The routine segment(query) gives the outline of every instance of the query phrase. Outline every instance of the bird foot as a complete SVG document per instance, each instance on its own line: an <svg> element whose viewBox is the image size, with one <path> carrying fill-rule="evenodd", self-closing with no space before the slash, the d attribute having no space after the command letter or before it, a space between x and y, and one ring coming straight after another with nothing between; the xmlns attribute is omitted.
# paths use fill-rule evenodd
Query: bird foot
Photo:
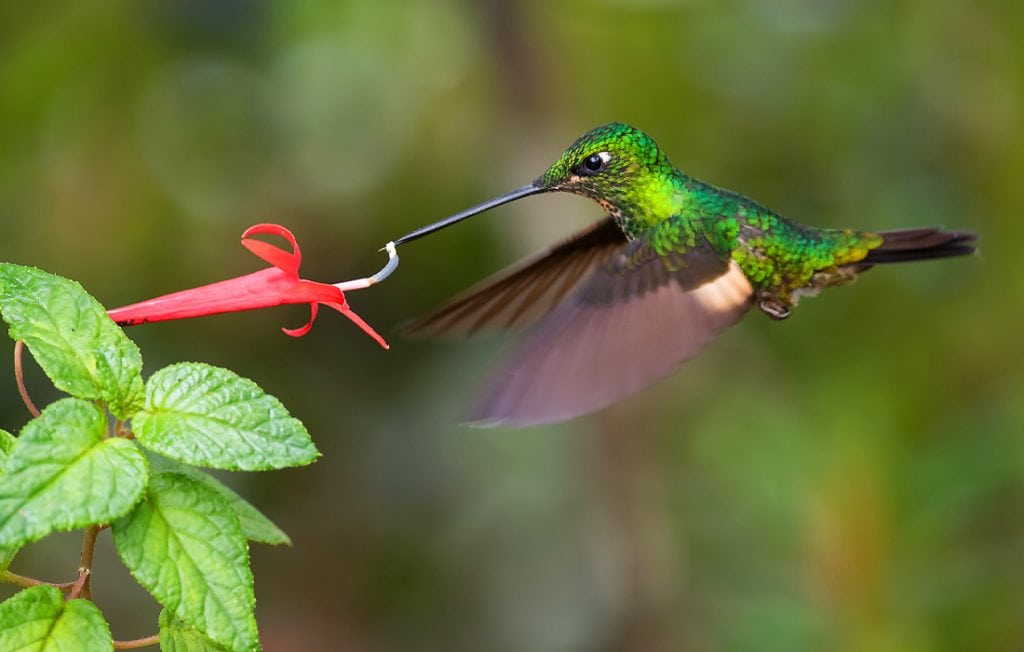
<svg viewBox="0 0 1024 652"><path fill-rule="evenodd" d="M774 320L783 320L789 317L791 313L791 306L785 303L777 297L769 295L763 295L758 297L758 306L765 314Z"/></svg>

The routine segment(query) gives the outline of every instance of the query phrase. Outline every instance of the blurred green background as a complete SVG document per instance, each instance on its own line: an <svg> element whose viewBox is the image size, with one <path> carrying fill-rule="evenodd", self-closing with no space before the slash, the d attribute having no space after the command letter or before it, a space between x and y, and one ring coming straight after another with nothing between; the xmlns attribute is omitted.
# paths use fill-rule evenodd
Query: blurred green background
<svg viewBox="0 0 1024 652"><path fill-rule="evenodd" d="M652 133L682 170L741 192L805 224L881 229L936 224L980 231L983 252L975 258L873 270L856 284L805 302L781 325L754 313L669 380L601 414L545 429L479 430L457 425L470 396L493 371L508 340L494 336L466 343L403 342L392 328L487 274L601 216L597 206L576 197L539 197L516 203L403 249L401 268L385 285L348 297L356 310L392 340L386 353L338 315L323 313L310 335L295 341L277 331L307 318L302 307L132 328L150 372L180 358L225 365L257 381L307 424L325 457L310 468L226 478L291 534L294 548L252 547L261 633L267 650L445 651L892 650L1024 650L1024 283L1021 179L1024 174L1024 4L1010 0L644 0L377 2L199 0L81 3L2 3L0 15L0 257L75 278L111 307L254 270L260 264L237 244L242 229L261 220L287 224L303 244L305 277L332 282L372 273L384 260L377 247L409 230L534 178L582 131L611 120L629 121ZM102 535L93 591L119 639L152 634L158 607L130 579ZM13 570L63 582L77 565L79 536L59 534L25 550ZM28 420L9 373L0 377L1 425L15 431ZM56 396L36 371L28 380L39 402Z"/></svg>

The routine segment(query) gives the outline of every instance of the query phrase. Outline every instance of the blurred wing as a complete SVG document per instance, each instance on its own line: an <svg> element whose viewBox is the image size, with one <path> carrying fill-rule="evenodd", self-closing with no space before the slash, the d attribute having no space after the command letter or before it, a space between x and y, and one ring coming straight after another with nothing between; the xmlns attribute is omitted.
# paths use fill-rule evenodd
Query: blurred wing
<svg viewBox="0 0 1024 652"><path fill-rule="evenodd" d="M739 320L752 304L752 287L736 263L721 257L706 242L686 251L659 257L645 240L639 240L626 245L612 261L592 273L575 292L526 335L520 346L513 352L496 382L489 388L473 417L483 425L503 423L522 425L556 422L599 410L669 375L715 336Z"/></svg>
<svg viewBox="0 0 1024 652"><path fill-rule="evenodd" d="M612 219L608 218L571 237L563 243L535 257L528 259L481 282L424 317L418 319L403 329L409 336L464 336L486 329L511 330L524 328L549 312L561 301L591 272L612 258L628 240Z"/></svg>

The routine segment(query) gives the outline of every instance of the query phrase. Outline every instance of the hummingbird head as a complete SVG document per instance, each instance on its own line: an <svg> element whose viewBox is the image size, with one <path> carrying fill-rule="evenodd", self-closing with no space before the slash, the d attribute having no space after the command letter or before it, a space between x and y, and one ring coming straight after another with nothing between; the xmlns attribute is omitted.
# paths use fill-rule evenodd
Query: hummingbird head
<svg viewBox="0 0 1024 652"><path fill-rule="evenodd" d="M675 173L667 157L649 135L634 127L621 123L611 123L591 130L575 141L562 155L533 185L548 191L570 192L593 199L613 218L628 237L633 237L640 231L679 211L677 187L671 178Z"/></svg>
<svg viewBox="0 0 1024 652"><path fill-rule="evenodd" d="M640 130L624 123L611 123L591 130L575 141L549 169L533 183L547 191L565 191L594 199L614 215L630 214L641 202L647 188L671 172L671 164L652 138Z"/></svg>
<svg viewBox="0 0 1024 652"><path fill-rule="evenodd" d="M671 164L652 138L635 127L622 123L610 123L587 132L573 143L548 170L533 182L412 232L394 241L396 245L414 240L495 207L530 195L557 191L574 193L597 201L619 224L629 236L635 225L655 222L671 213L671 194L673 187L666 179L674 172Z"/></svg>

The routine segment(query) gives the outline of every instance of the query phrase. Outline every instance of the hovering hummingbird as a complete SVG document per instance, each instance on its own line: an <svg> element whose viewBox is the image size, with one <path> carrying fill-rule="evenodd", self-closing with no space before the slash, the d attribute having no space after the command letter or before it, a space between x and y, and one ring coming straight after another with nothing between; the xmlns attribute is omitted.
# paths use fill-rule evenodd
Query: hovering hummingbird
<svg viewBox="0 0 1024 652"><path fill-rule="evenodd" d="M409 326L408 332L418 335L468 335L485 329L528 330L471 415L480 422L522 425L556 422L602 409L666 376L754 306L776 321L788 318L799 299L831 286L847 284L872 265L965 255L974 252L977 234L933 227L876 232L803 226L788 220L751 199L693 178L676 169L651 137L628 124L613 123L590 130L573 143L547 171L531 183L405 235L394 242L401 245L495 207L531 195L549 192L569 192L596 200L608 217L548 250L486 280Z"/></svg>

